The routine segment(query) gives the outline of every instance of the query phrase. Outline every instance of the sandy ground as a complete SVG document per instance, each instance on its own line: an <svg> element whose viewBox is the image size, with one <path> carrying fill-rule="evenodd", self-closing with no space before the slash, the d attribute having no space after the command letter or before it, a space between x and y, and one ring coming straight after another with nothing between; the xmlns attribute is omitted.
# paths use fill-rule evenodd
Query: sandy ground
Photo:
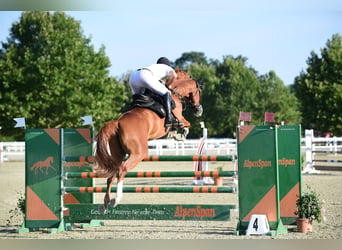
<svg viewBox="0 0 342 250"><path fill-rule="evenodd" d="M316 175L303 175L303 192L306 188L306 184L310 185L320 196L325 202L324 207L326 211L326 223L320 223L314 222L312 233L304 234L295 232L289 228L289 233L275 236L235 236L233 233L237 225L238 211L232 211L230 221L216 222L166 221L104 221L106 226L83 229L78 226L72 231L50 234L43 230L36 232L18 234L14 231L20 227L23 219L19 216L12 220L10 225L5 225L9 217L9 210L15 208L20 193L24 194L24 162L10 162L1 164L0 171L0 185L1 189L0 196L0 239L247 239L342 239L342 171L322 171ZM171 203L206 204L233 204L238 205L238 196L234 194L125 194L122 203L143 203L166 204ZM180 178L174 179L160 178L158 179L125 179L125 186L137 185L188 185L192 182L192 178ZM190 171L194 168L192 163L166 163L142 163L134 170L139 171L152 171L185 170ZM219 166L223 166L223 170L232 170L232 163L210 163L209 167L210 171ZM226 177L223 186L233 186L232 178ZM96 202L101 203L103 199L103 194L96 194ZM105 179L97 179L97 185L105 185Z"/></svg>

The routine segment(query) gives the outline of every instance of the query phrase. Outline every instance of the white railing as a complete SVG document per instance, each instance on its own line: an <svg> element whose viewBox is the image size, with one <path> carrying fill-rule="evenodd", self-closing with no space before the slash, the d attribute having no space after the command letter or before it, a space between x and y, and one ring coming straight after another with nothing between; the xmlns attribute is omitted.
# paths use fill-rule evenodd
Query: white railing
<svg viewBox="0 0 342 250"><path fill-rule="evenodd" d="M158 140L149 141L148 146L149 144L149 155L193 155L197 154L197 152L201 139L189 139L184 142L185 143L173 140L160 139ZM217 139L211 138L213 139L207 139L205 147L206 149L206 154L211 155L229 155L236 154L236 139Z"/></svg>
<svg viewBox="0 0 342 250"><path fill-rule="evenodd" d="M304 172L313 173L317 172L315 168L315 155L320 153L333 154L337 155L342 153L342 137L314 137L314 130L305 130L305 138L302 139L302 152L305 152L305 165ZM342 160L342 156L340 160L331 160L337 162L341 164ZM303 146L304 148L305 151L303 151ZM330 160L325 160L328 162Z"/></svg>
<svg viewBox="0 0 342 250"><path fill-rule="evenodd" d="M184 143L179 141L163 139L148 141L148 148L149 155L193 155L197 154L198 147L200 143L201 139L187 139ZM205 147L206 149L206 154L213 155L231 155L236 154L236 139L207 139ZM18 160L25 160L25 142L0 142L1 162L7 161Z"/></svg>
<svg viewBox="0 0 342 250"><path fill-rule="evenodd" d="M25 158L25 142L0 142L0 162L16 160L22 160L22 162Z"/></svg>
<svg viewBox="0 0 342 250"><path fill-rule="evenodd" d="M331 154L342 154L342 137L313 137L313 130L305 130L305 138L302 138L302 153L306 155L306 160L305 167L308 169L314 169L314 155L319 152L323 153L324 152ZM201 139L189 139L184 142L185 143L173 140L159 139L159 140L148 141L149 151L149 155L196 155ZM220 138L216 139L214 138L206 139L206 154L211 155L236 155L237 151L236 146L236 139ZM0 142L0 158L1 162L15 160L25 160L25 142Z"/></svg>

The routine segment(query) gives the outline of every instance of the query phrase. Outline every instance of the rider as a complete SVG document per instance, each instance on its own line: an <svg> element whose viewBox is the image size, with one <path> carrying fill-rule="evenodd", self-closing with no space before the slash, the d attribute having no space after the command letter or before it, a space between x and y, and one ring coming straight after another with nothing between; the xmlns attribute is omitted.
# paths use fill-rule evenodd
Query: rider
<svg viewBox="0 0 342 250"><path fill-rule="evenodd" d="M144 87L161 96L162 96L166 113L165 122L165 127L170 127L174 125L178 125L178 121L174 120L171 111L171 103L172 99L171 97L171 93L167 87L163 83L163 79L166 78L166 84L167 86L172 83L177 76L177 74L171 66L169 59L165 57L162 57L157 60L156 64L153 64L147 67L139 69L132 74L129 81L131 89L134 95L143 92Z"/></svg>

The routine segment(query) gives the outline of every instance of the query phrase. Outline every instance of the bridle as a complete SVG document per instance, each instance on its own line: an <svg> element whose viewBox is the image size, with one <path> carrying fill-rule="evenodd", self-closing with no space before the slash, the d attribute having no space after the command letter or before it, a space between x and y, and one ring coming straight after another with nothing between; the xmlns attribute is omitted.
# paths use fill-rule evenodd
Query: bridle
<svg viewBox="0 0 342 250"><path fill-rule="evenodd" d="M197 113L200 113L199 116L201 115L203 110L201 105L200 103L196 104L193 103L188 97L184 96L183 96L177 91L178 89L178 87L177 87L173 89L170 89L171 93L177 96L180 100L183 105L183 111L185 111L187 106L189 106ZM194 93L193 98L194 98L201 93L201 86L199 82L195 80L191 79L188 79L196 82L196 92ZM196 114L194 115L198 116Z"/></svg>

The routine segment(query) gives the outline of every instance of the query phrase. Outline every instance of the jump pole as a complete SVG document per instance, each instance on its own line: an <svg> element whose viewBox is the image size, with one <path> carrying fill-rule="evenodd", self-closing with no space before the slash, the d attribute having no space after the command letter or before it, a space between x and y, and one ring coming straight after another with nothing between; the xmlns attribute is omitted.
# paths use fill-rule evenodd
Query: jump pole
<svg viewBox="0 0 342 250"><path fill-rule="evenodd" d="M197 161L232 161L233 157L230 155L159 155L160 156L156 155L152 156L145 156L142 161L146 162L153 161L157 162L162 161L192 161L190 162ZM94 163L94 160L93 156L86 155L84 156L65 156L63 157L64 161L69 162L93 163Z"/></svg>
<svg viewBox="0 0 342 250"><path fill-rule="evenodd" d="M235 172L236 171L166 171L162 172L158 171L145 172L141 171L142 172L128 172L125 177L126 178L146 178L179 177L230 177L234 176ZM103 178L107 177L104 174L95 172L67 172L64 174L65 178L65 179L74 178Z"/></svg>

